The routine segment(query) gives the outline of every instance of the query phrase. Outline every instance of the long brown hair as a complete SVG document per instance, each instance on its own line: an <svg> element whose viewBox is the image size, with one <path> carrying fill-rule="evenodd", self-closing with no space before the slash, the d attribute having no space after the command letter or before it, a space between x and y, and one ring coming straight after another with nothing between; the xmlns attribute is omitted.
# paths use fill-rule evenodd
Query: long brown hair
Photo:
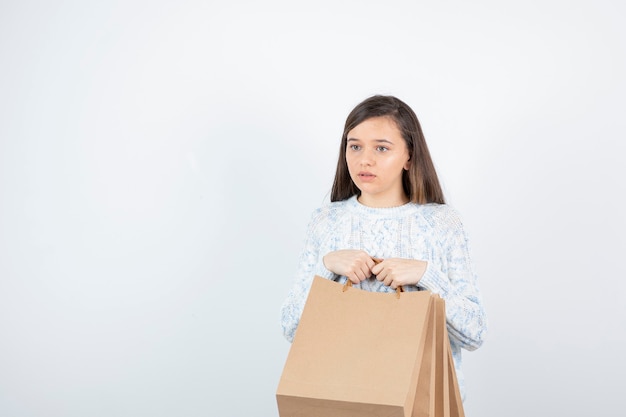
<svg viewBox="0 0 626 417"><path fill-rule="evenodd" d="M433 203L445 204L445 200L418 118L410 107L402 101L392 96L375 95L358 104L347 117L342 137L334 182L331 194L331 202L345 200L355 195L360 195L360 191L351 179L348 169L346 159L347 136L348 132L367 119L384 116L389 117L394 121L406 143L410 158L410 168L403 172L403 189L410 201L418 204Z"/></svg>

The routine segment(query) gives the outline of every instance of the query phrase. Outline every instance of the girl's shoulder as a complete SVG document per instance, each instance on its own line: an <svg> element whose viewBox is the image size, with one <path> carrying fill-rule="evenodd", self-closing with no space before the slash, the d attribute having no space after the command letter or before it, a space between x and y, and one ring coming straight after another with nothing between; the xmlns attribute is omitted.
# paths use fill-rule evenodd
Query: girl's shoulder
<svg viewBox="0 0 626 417"><path fill-rule="evenodd" d="M310 217L308 228L308 236L320 239L337 230L344 221L347 210L346 209L346 201L342 201L336 202L327 203L313 211Z"/></svg>
<svg viewBox="0 0 626 417"><path fill-rule="evenodd" d="M432 216L440 217L444 218L453 217L459 217L458 211L453 207L447 204L429 203L428 204L416 205L424 214L428 214Z"/></svg>
<svg viewBox="0 0 626 417"><path fill-rule="evenodd" d="M337 221L339 219L346 213L349 204L349 200L342 200L344 201L329 202L314 210L311 216L311 223L320 223Z"/></svg>
<svg viewBox="0 0 626 417"><path fill-rule="evenodd" d="M416 212L435 228L456 229L463 228L462 219L459 212L453 207L447 204L443 204L429 203L430 204L417 205Z"/></svg>

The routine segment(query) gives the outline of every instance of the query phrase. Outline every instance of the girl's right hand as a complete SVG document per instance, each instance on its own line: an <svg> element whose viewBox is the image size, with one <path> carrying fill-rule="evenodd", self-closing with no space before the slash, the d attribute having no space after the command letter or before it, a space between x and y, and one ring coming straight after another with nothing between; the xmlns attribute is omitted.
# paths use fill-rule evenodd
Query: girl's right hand
<svg viewBox="0 0 626 417"><path fill-rule="evenodd" d="M372 276L371 268L376 264L370 255L361 250L351 250L341 250L330 252L323 257L323 263L328 270L338 275L346 277L356 284Z"/></svg>

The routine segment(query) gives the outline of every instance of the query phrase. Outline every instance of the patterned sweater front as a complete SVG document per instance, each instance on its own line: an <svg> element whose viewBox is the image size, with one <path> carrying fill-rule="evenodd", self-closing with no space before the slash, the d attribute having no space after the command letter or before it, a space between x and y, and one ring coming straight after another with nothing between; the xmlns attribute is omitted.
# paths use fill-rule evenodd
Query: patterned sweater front
<svg viewBox="0 0 626 417"><path fill-rule="evenodd" d="M330 203L314 212L309 224L294 283L282 307L282 324L284 335L289 341L293 340L314 275L345 282L346 277L339 277L325 268L322 258L329 252L344 249L359 249L376 258L400 258L424 260L428 262L427 270L416 286L405 287L405 292L426 289L438 294L445 300L448 333L461 393L465 398L464 379L461 367L462 362L461 349L474 350L482 344L487 327L485 314L475 272L470 257L467 237L457 212L448 205L408 203L402 206L391 208L373 208L362 205L355 196L347 200ZM370 291L389 292L395 291L373 278L369 278L354 287Z"/></svg>

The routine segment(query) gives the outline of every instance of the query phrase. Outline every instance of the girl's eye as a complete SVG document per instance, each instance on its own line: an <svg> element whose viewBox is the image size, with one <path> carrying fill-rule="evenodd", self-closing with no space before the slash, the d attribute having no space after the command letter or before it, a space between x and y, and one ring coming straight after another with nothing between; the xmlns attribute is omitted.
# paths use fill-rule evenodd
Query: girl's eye
<svg viewBox="0 0 626 417"><path fill-rule="evenodd" d="M379 146L375 149L380 152L384 152L388 151L388 148L383 146Z"/></svg>
<svg viewBox="0 0 626 417"><path fill-rule="evenodd" d="M358 145L353 145L355 144L351 145L350 144L349 148L354 151L356 151L360 150L360 146Z"/></svg>

